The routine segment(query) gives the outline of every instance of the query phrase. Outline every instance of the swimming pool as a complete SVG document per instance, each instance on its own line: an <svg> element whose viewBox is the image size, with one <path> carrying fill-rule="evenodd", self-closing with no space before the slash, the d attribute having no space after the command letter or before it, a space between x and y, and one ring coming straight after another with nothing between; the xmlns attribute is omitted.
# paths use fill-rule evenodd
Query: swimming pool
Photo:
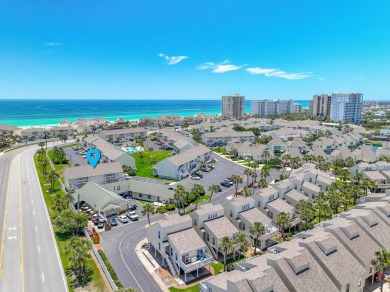
<svg viewBox="0 0 390 292"><path fill-rule="evenodd" d="M128 153L132 154L137 152L140 151L141 147L139 146L137 147L123 147L122 149Z"/></svg>

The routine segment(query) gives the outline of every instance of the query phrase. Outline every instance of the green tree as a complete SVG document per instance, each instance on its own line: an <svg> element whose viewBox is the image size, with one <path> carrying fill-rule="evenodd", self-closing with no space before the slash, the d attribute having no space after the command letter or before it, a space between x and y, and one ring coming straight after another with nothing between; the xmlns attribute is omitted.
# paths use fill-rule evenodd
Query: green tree
<svg viewBox="0 0 390 292"><path fill-rule="evenodd" d="M69 203L64 195L61 195L59 192L52 197L52 205L53 209L60 213L64 210L68 208L69 204Z"/></svg>
<svg viewBox="0 0 390 292"><path fill-rule="evenodd" d="M245 168L244 173L244 174L246 177L247 182L247 186L249 186L249 177L252 172L253 171L249 168Z"/></svg>
<svg viewBox="0 0 390 292"><path fill-rule="evenodd" d="M271 175L270 174L268 169L263 167L261 170L260 176L264 179L266 180L267 177Z"/></svg>
<svg viewBox="0 0 390 292"><path fill-rule="evenodd" d="M195 210L197 210L198 203L200 198L200 196L205 194L205 191L203 185L199 184L200 183L195 183L192 188L191 191L191 193L195 195L196 199L196 203Z"/></svg>
<svg viewBox="0 0 390 292"><path fill-rule="evenodd" d="M228 236L224 236L219 243L219 250L223 253L224 257L224 271L226 271L226 260L227 254L231 252L232 250L234 245L233 242Z"/></svg>
<svg viewBox="0 0 390 292"><path fill-rule="evenodd" d="M154 214L155 211L153 205L150 203L145 203L143 206L142 210L141 212L143 216L147 215L148 219L148 223L150 227L150 214Z"/></svg>
<svg viewBox="0 0 390 292"><path fill-rule="evenodd" d="M251 190L248 186L244 186L243 191L242 189L242 194L244 197L248 197L252 195L252 191Z"/></svg>
<svg viewBox="0 0 390 292"><path fill-rule="evenodd" d="M187 192L184 187L183 185L179 185L175 188L174 193L174 198L176 201L178 205L179 209L179 214L180 212L180 207L182 208L183 212L184 215L185 213L185 209L184 202L186 201L187 197Z"/></svg>
<svg viewBox="0 0 390 292"><path fill-rule="evenodd" d="M70 208L66 208L68 209L63 210L56 218L54 222L58 229L58 232L65 235L73 235L80 231L88 225L88 219L86 214L81 212L77 213L73 212Z"/></svg>
<svg viewBox="0 0 390 292"><path fill-rule="evenodd" d="M289 228L290 226L290 219L289 215L285 212L282 212L278 214L277 218L276 223L280 228L282 232L282 239L284 242L284 233L285 229Z"/></svg>
<svg viewBox="0 0 390 292"><path fill-rule="evenodd" d="M211 184L213 185L209 186L208 191L210 192L210 196L209 203L211 202L212 197L214 193L218 192L218 186L215 184Z"/></svg>
<svg viewBox="0 0 390 292"><path fill-rule="evenodd" d="M268 185L267 181L264 179L260 179L258 183L258 187L261 188L266 188Z"/></svg>
<svg viewBox="0 0 390 292"><path fill-rule="evenodd" d="M69 252L69 258L70 268L73 272L77 279L84 280L88 273L87 268L87 263L91 256L89 252L91 247L91 243L85 239L79 237L75 237L70 240L67 249L68 254Z"/></svg>
<svg viewBox="0 0 390 292"><path fill-rule="evenodd" d="M371 263L374 268L375 271L381 273L381 292L383 291L383 286L385 274L385 272L389 269L390 265L390 252L384 249L375 252L375 258L371 260Z"/></svg>
<svg viewBox="0 0 390 292"><path fill-rule="evenodd" d="M243 180L241 176L237 174L233 174L231 178L231 180L235 187L235 196L237 196L238 189L238 185L243 182Z"/></svg>
<svg viewBox="0 0 390 292"><path fill-rule="evenodd" d="M59 177L59 176L55 171L51 171L48 175L47 179L47 182L51 183L50 184L50 191L51 193L54 192L54 186L56 181Z"/></svg>
<svg viewBox="0 0 390 292"><path fill-rule="evenodd" d="M259 237L260 237L265 234L265 226L260 222L255 222L251 225L250 230L250 234L252 234L255 238L254 245L254 249L255 255L257 252L257 248L256 250L259 241Z"/></svg>
<svg viewBox="0 0 390 292"><path fill-rule="evenodd" d="M299 200L296 206L296 208L299 212L302 219L304 219L305 223L305 230L307 230L308 222L311 221L314 217L313 204L309 201Z"/></svg>
<svg viewBox="0 0 390 292"><path fill-rule="evenodd" d="M239 233L236 237L234 242L240 246L239 253L239 255L245 258L245 253L250 245L250 242L245 233Z"/></svg>

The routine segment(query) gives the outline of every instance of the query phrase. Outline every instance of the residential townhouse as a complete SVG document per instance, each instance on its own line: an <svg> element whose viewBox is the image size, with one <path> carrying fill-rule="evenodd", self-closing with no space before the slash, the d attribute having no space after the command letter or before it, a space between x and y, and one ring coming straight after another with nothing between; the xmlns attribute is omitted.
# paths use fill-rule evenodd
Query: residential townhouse
<svg viewBox="0 0 390 292"><path fill-rule="evenodd" d="M105 130L99 132L98 137L99 137L107 141L116 142L121 142L132 141L138 136L145 137L146 139L147 135L147 130L143 128L123 128L125 129Z"/></svg>
<svg viewBox="0 0 390 292"><path fill-rule="evenodd" d="M253 290L253 281L262 274L256 269L270 267L274 269L281 282L287 287L288 291L344 291L355 291L362 292L367 282L371 282L376 271L371 264L375 252L388 247L390 239L390 200L386 198L379 201L362 204L332 219L323 222L312 230L301 232L292 240L270 247L266 254L251 258L237 264L237 270L208 279L200 283L201 292L216 291L247 291L287 291L282 288L278 290L268 282L265 290Z"/></svg>
<svg viewBox="0 0 390 292"><path fill-rule="evenodd" d="M225 207L225 217L237 227L240 231L245 233L254 244L255 238L250 232L250 227L256 222L261 222L265 227L265 234L260 237L257 244L259 248L263 249L273 244L272 238L276 236L279 232L277 226L273 223L271 218L267 217L263 212L256 208L254 199L250 197L240 197L229 202Z"/></svg>
<svg viewBox="0 0 390 292"><path fill-rule="evenodd" d="M97 164L95 169L88 165L82 166L74 166L65 168L64 172L65 186L67 190L75 189L80 188L89 182L94 182L99 184L103 184L120 181L124 179L122 167L119 162L113 162L111 163L107 163Z"/></svg>
<svg viewBox="0 0 390 292"><path fill-rule="evenodd" d="M283 139L279 137L274 137L267 145L267 146L270 150L274 152L274 154L283 152L287 149L287 145L285 141L281 140Z"/></svg>
<svg viewBox="0 0 390 292"><path fill-rule="evenodd" d="M354 160L359 162L360 161L371 163L375 162L377 159L376 154L371 148L369 145L362 145L354 150L352 153Z"/></svg>
<svg viewBox="0 0 390 292"><path fill-rule="evenodd" d="M299 245L307 249L309 252L337 287L339 291L343 292L356 291L363 291L364 282L366 274L365 268L333 234L325 232L320 228L316 228L312 230L300 233L298 238L304 238L299 243Z"/></svg>
<svg viewBox="0 0 390 292"><path fill-rule="evenodd" d="M199 170L202 162L206 163L210 163L212 161L211 150L207 147L202 145L189 149L176 155L171 156L161 161L154 166L154 175L158 177L172 179L176 180L180 180Z"/></svg>
<svg viewBox="0 0 390 292"><path fill-rule="evenodd" d="M237 139L241 141L246 141L253 142L255 138L254 132L250 131L245 131L239 132L232 130L227 130L225 131L204 133L202 136L202 140L205 144L210 146L213 145L223 145L226 143L230 142L234 139Z"/></svg>
<svg viewBox="0 0 390 292"><path fill-rule="evenodd" d="M94 136L88 136L81 141L82 146L86 149L96 149L100 151L101 155L100 162L103 163L114 162L118 162L122 165L125 165L129 167L134 169L136 165L135 164L135 159L124 151L116 146L108 142L101 138Z"/></svg>
<svg viewBox="0 0 390 292"><path fill-rule="evenodd" d="M267 146L265 145L258 144L254 144L251 142L234 142L227 146L226 150L230 152L234 149L237 151L237 156L242 159L249 159L257 161L257 162L268 163L268 161L274 157L274 155L273 151L269 151ZM267 157L263 155L267 153L268 151L268 153Z"/></svg>
<svg viewBox="0 0 390 292"><path fill-rule="evenodd" d="M165 144L166 147L173 148L175 143L179 141L185 140L186 141L193 145L196 145L195 141L190 137L187 137L183 135L176 131L167 129L162 129L158 131L157 136L158 139Z"/></svg>
<svg viewBox="0 0 390 292"><path fill-rule="evenodd" d="M10 125L4 124L0 124L0 136L8 136L12 134L15 134L21 131L21 129L17 127Z"/></svg>
<svg viewBox="0 0 390 292"><path fill-rule="evenodd" d="M213 259L211 255L207 253L206 248L207 250L206 244L192 227L192 218L188 215L171 214L165 220L159 221L152 225L147 230L147 239L151 246L151 252L154 251L154 255L156 258L158 252L162 259L163 265L167 264L173 276L184 275L184 281L186 282L194 279L199 276L199 271L211 263Z"/></svg>

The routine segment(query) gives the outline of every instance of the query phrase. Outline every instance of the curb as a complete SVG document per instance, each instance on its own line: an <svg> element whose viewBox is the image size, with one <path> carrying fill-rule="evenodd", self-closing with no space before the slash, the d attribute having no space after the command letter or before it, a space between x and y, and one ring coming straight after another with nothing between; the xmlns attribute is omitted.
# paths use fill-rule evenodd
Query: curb
<svg viewBox="0 0 390 292"><path fill-rule="evenodd" d="M157 285L160 287L161 291L168 292L169 292L169 290L167 286L163 282L157 275L154 271L156 268L152 266L152 264L144 257L147 257L143 255L141 251L141 248L143 244L147 243L147 239L145 238L138 243L135 248L135 251L139 259L145 268L151 276Z"/></svg>

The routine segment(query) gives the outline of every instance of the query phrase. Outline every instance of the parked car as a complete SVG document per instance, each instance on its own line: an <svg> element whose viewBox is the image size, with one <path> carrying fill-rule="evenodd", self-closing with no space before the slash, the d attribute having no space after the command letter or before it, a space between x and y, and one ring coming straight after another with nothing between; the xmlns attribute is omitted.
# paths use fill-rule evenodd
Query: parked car
<svg viewBox="0 0 390 292"><path fill-rule="evenodd" d="M133 221L135 221L139 219L138 214L134 211L129 210L125 212L127 213L126 214L129 219Z"/></svg>
<svg viewBox="0 0 390 292"><path fill-rule="evenodd" d="M192 174L191 179L196 180L200 180L200 177L198 176L193 175Z"/></svg>
<svg viewBox="0 0 390 292"><path fill-rule="evenodd" d="M118 216L118 220L123 223L128 223L129 221L127 217L128 216L124 216L122 215L123 216Z"/></svg>
<svg viewBox="0 0 390 292"><path fill-rule="evenodd" d="M229 182L225 181L221 182L221 185L225 187L230 187L230 186Z"/></svg>
<svg viewBox="0 0 390 292"><path fill-rule="evenodd" d="M128 208L131 210L137 210L137 205L134 204L130 205L132 204L128 204Z"/></svg>
<svg viewBox="0 0 390 292"><path fill-rule="evenodd" d="M211 168L207 167L200 169L204 172L210 172L211 170Z"/></svg>
<svg viewBox="0 0 390 292"><path fill-rule="evenodd" d="M219 185L215 186L217 187L217 192L221 192L222 190L220 186Z"/></svg>
<svg viewBox="0 0 390 292"><path fill-rule="evenodd" d="M198 172L199 173L192 174L197 176L199 176L197 177L203 178L203 174L202 174Z"/></svg>
<svg viewBox="0 0 390 292"><path fill-rule="evenodd" d="M98 229L102 229L104 227L104 223L100 222L97 226L98 226Z"/></svg>
<svg viewBox="0 0 390 292"><path fill-rule="evenodd" d="M157 207L160 207L165 206L165 203L160 201L155 201L157 202L153 202L153 205Z"/></svg>
<svg viewBox="0 0 390 292"><path fill-rule="evenodd" d="M118 224L116 219L112 217L109 219L109 223L112 225L110 226L117 226Z"/></svg>

